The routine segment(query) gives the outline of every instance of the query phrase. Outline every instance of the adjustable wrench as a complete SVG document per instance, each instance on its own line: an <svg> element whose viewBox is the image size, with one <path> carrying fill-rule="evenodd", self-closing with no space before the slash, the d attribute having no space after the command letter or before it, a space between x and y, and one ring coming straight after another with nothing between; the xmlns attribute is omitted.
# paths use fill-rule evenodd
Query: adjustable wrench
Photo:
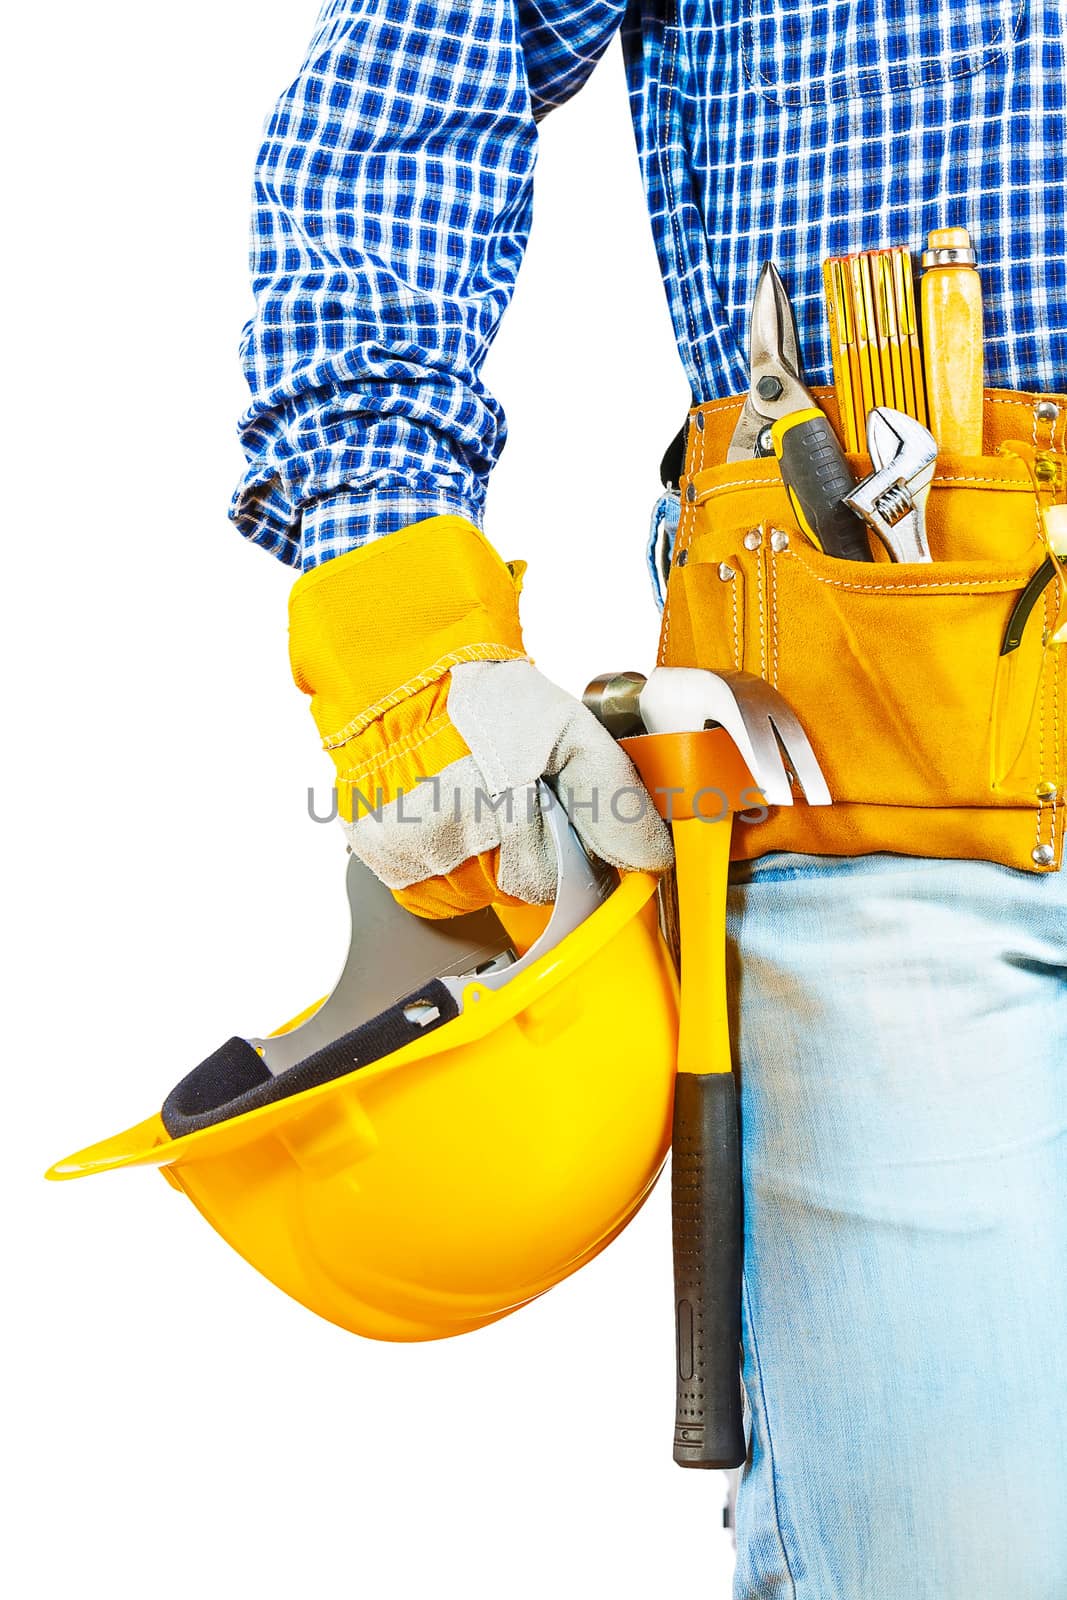
<svg viewBox="0 0 1067 1600"><path fill-rule="evenodd" d="M844 497L845 503L858 513L882 542L895 562L929 562L931 558L925 532L925 507L936 465L937 443L927 429L906 414L887 407L877 407L870 412L867 425L867 445L875 471Z"/></svg>

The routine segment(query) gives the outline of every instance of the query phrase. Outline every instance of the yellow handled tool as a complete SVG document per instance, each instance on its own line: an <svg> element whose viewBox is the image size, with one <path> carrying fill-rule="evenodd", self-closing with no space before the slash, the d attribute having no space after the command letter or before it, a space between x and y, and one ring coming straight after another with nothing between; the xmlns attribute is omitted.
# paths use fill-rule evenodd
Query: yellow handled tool
<svg viewBox="0 0 1067 1600"><path fill-rule="evenodd" d="M842 559L865 562L871 560L865 527L847 502L857 485L840 444L825 414L814 405L781 418L770 427L772 444L797 522L813 544L825 554Z"/></svg>
<svg viewBox="0 0 1067 1600"><path fill-rule="evenodd" d="M637 674L604 674L587 688L584 702L616 732L628 724L648 731L621 740L662 813L672 824L676 856L681 972L680 1032L673 1124L672 1193L675 1286L677 1394L674 1459L681 1466L706 1468L738 1466L745 1458L739 1369L742 1250L741 1159L726 984L726 905L733 816L765 804L792 805L794 795L783 752L809 804L829 804L829 793L809 741L787 703L765 680L748 673L658 667L644 684ZM630 717L619 720L620 698L626 699Z"/></svg>
<svg viewBox="0 0 1067 1600"><path fill-rule="evenodd" d="M928 248L922 258L921 305L929 426L942 451L966 455L981 455L983 440L984 360L982 290L972 240L966 228L943 228L930 231Z"/></svg>

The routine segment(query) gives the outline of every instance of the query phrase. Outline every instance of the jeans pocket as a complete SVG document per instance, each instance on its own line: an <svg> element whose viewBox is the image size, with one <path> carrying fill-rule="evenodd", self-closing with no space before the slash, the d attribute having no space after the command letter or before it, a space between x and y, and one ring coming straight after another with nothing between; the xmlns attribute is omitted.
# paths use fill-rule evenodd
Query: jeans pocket
<svg viewBox="0 0 1067 1600"><path fill-rule="evenodd" d="M976 74L1008 52L1019 34L1028 0L743 0L742 45L746 80L767 99L787 107L864 98L938 84Z"/></svg>
<svg viewBox="0 0 1067 1600"><path fill-rule="evenodd" d="M657 609L662 613L680 518L680 498L676 490L667 490L656 502L653 508L646 545L646 564Z"/></svg>

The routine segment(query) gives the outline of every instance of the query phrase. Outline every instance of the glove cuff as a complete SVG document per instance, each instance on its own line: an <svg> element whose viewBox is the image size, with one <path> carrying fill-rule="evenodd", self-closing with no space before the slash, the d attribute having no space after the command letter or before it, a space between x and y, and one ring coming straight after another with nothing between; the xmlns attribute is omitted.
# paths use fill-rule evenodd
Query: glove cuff
<svg viewBox="0 0 1067 1600"><path fill-rule="evenodd" d="M329 561L301 577L292 589L289 605L290 660L296 686L312 697L312 712L326 748L332 750L349 741L386 711L461 663L525 658L517 604L524 564L509 569L474 525L459 517L439 515Z"/></svg>

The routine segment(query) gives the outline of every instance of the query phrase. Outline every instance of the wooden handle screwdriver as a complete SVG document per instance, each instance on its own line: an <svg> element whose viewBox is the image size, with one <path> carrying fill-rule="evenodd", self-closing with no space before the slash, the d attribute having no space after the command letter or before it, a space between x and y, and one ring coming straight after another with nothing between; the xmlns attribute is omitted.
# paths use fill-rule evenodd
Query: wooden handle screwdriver
<svg viewBox="0 0 1067 1600"><path fill-rule="evenodd" d="M932 229L922 260L924 271L921 284L922 327L929 427L943 452L981 456L984 370L982 294L975 253L969 233L965 228Z"/></svg>

